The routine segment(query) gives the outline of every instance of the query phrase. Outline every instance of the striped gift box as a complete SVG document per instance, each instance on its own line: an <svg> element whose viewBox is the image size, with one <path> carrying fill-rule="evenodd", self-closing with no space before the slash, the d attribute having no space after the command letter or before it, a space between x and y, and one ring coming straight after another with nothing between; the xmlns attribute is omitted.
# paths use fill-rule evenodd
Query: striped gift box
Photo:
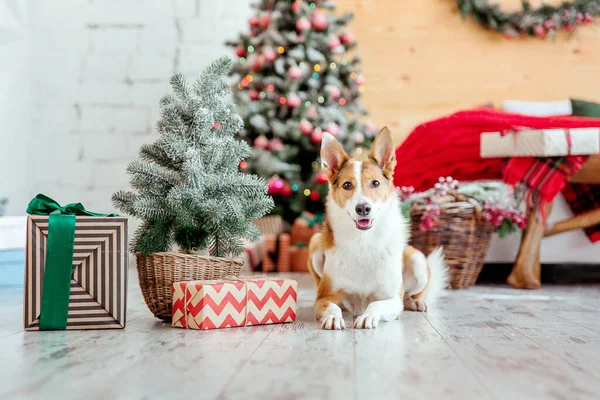
<svg viewBox="0 0 600 400"><path fill-rule="evenodd" d="M73 258L67 325L66 329L116 329L125 328L127 275L127 218L117 217L98 217L76 216L75 247ZM26 330L39 330L39 323L46 254L49 216L30 215L27 220L24 313L24 326Z"/></svg>
<svg viewBox="0 0 600 400"><path fill-rule="evenodd" d="M191 329L212 329L291 322L296 320L297 304L297 282L290 279L273 279L248 277L235 281L197 281L177 282L173 284L173 326Z"/></svg>

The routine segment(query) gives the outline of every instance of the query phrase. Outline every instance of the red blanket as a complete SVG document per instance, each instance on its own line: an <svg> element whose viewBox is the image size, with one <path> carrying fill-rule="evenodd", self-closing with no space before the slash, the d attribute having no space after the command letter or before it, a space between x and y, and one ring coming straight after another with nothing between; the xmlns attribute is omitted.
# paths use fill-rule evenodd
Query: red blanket
<svg viewBox="0 0 600 400"><path fill-rule="evenodd" d="M600 119L567 116L551 117L533 117L506 113L493 110L484 109L460 112L418 126L396 151L397 161L394 177L395 186L414 186L418 191L432 187L440 176L451 176L457 180L504 179L508 183L513 185L521 183L529 187L530 202L548 203L566 187L568 177L578 171L585 161L586 156L573 156L553 158L512 158L507 163L505 159L481 159L480 154L480 133L485 132L507 131L515 127L526 127L535 129L556 128L600 127ZM570 185L565 191L565 195L575 213L579 214L600 205L600 190L596 187L585 187L587 193L592 193L589 200L582 206L576 191ZM600 240L600 225L586 231L593 242Z"/></svg>

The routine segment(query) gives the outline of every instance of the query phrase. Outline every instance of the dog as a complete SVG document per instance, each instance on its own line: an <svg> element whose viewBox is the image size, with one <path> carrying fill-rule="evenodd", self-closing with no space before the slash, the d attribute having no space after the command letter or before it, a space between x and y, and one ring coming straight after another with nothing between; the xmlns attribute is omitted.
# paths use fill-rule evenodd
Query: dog
<svg viewBox="0 0 600 400"><path fill-rule="evenodd" d="M312 236L309 245L308 267L318 289L315 304L316 317L323 329L332 330L345 329L342 307L357 316L353 326L358 329L376 329L381 321L389 321L399 318L404 309L415 311L425 311L447 286L448 271L441 248L437 248L427 258L423 253L408 245L409 234L408 225L402 215L392 178L396 161L394 148L390 131L386 126L378 133L368 157L364 162L349 157L335 138L327 132L323 134L321 148L321 166L328 178L329 189L326 201L326 217L320 232Z"/></svg>

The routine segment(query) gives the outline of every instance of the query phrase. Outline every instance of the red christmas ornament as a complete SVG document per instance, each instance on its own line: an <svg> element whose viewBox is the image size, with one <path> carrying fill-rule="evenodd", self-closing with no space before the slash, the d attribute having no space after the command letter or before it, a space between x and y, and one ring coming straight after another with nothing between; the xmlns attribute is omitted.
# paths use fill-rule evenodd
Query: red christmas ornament
<svg viewBox="0 0 600 400"><path fill-rule="evenodd" d="M337 48L341 44L340 40L337 36L333 35L329 36L328 47L330 50L333 49Z"/></svg>
<svg viewBox="0 0 600 400"><path fill-rule="evenodd" d="M264 61L264 57L262 55L260 56L253 54L248 57L248 63L250 66L251 70L257 72L262 70Z"/></svg>
<svg viewBox="0 0 600 400"><path fill-rule="evenodd" d="M275 60L277 55L275 51L270 47L268 47L263 50L263 55L266 61L271 62Z"/></svg>
<svg viewBox="0 0 600 400"><path fill-rule="evenodd" d="M321 128L318 128L318 127L314 129L310 136L310 139L312 143L316 144L321 143L322 139L322 132Z"/></svg>
<svg viewBox="0 0 600 400"><path fill-rule="evenodd" d="M271 22L271 17L269 14L265 14L260 17L258 23L259 27L263 30L266 30L269 26Z"/></svg>
<svg viewBox="0 0 600 400"><path fill-rule="evenodd" d="M326 88L326 90L329 94L329 95L333 100L337 100L340 97L341 93L340 89L337 87L332 85L328 85Z"/></svg>
<svg viewBox="0 0 600 400"><path fill-rule="evenodd" d="M366 128L369 133L374 133L376 132L376 128L374 124L370 122L369 122L367 123L366 124Z"/></svg>
<svg viewBox="0 0 600 400"><path fill-rule="evenodd" d="M254 101L258 100L259 99L259 95L258 91L254 90L250 90L248 93L251 100Z"/></svg>
<svg viewBox="0 0 600 400"><path fill-rule="evenodd" d="M216 129L219 129L221 127L221 123L219 122L215 122L213 126L215 130Z"/></svg>
<svg viewBox="0 0 600 400"><path fill-rule="evenodd" d="M300 10L302 5L302 1L295 1L292 5L292 11L296 13Z"/></svg>
<svg viewBox="0 0 600 400"><path fill-rule="evenodd" d="M273 195L280 194L285 185L285 181L277 176L273 176L267 180L267 190L268 194Z"/></svg>
<svg viewBox="0 0 600 400"><path fill-rule="evenodd" d="M302 75L302 69L296 66L294 66L289 69L288 68L287 74L290 79L295 80L299 79Z"/></svg>
<svg viewBox="0 0 600 400"><path fill-rule="evenodd" d="M321 184L325 184L328 182L328 178L326 174L323 172L319 172L316 177L316 179L317 183Z"/></svg>
<svg viewBox="0 0 600 400"><path fill-rule="evenodd" d="M313 127L311 123L308 120L304 119L300 122L299 126L300 130L301 131L303 135L309 135L311 132L312 134Z"/></svg>
<svg viewBox="0 0 600 400"><path fill-rule="evenodd" d="M357 131L357 132L354 133L353 136L354 141L358 144L362 143L364 140L365 139L363 133Z"/></svg>
<svg viewBox="0 0 600 400"><path fill-rule="evenodd" d="M313 13L311 19L311 24L314 29L321 31L327 28L328 23L327 18L327 17L324 12L318 9L316 9Z"/></svg>
<svg viewBox="0 0 600 400"><path fill-rule="evenodd" d="M334 136L337 136L339 132L339 125L333 122L328 122L330 123L325 124L323 128L323 130L329 133Z"/></svg>
<svg viewBox="0 0 600 400"><path fill-rule="evenodd" d="M301 17L301 18L297 20L296 25L296 30L300 32L302 32L310 28L311 24L309 20L305 17Z"/></svg>
<svg viewBox="0 0 600 400"><path fill-rule="evenodd" d="M283 187L280 192L280 195L284 197L290 197L293 193L293 191L291 185L288 184L290 183L286 183Z"/></svg>
<svg viewBox="0 0 600 400"><path fill-rule="evenodd" d="M301 100L299 96L297 94L293 93L287 96L287 102L288 106L292 108L296 108L301 104Z"/></svg>
<svg viewBox="0 0 600 400"><path fill-rule="evenodd" d="M254 147L261 149L266 149L268 148L270 143L268 138L267 138L263 135L259 136L254 140Z"/></svg>
<svg viewBox="0 0 600 400"><path fill-rule="evenodd" d="M282 140L278 138L275 138L271 140L269 144L269 148L272 150L281 150L284 146L284 144Z"/></svg>
<svg viewBox="0 0 600 400"><path fill-rule="evenodd" d="M255 16L254 16L249 19L249 24L251 27L255 27L259 25L259 18Z"/></svg>
<svg viewBox="0 0 600 400"><path fill-rule="evenodd" d="M311 118L314 118L318 116L318 112L316 108L313 106L312 106L307 110L307 114L306 115Z"/></svg>
<svg viewBox="0 0 600 400"><path fill-rule="evenodd" d="M340 37L341 43L345 45L352 43L354 39L353 40L353 36L351 33L345 32Z"/></svg>
<svg viewBox="0 0 600 400"><path fill-rule="evenodd" d="M316 190L312 190L309 196L309 198L313 201L319 201L321 197L319 192Z"/></svg>
<svg viewBox="0 0 600 400"><path fill-rule="evenodd" d="M240 46L236 48L236 55L239 57L244 57L246 54L246 50L245 48Z"/></svg>

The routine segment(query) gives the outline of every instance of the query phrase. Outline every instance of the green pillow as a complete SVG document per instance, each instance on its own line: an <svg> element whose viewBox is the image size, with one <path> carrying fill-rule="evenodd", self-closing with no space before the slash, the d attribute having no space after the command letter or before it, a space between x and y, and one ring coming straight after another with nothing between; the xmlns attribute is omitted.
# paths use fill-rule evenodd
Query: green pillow
<svg viewBox="0 0 600 400"><path fill-rule="evenodd" d="M592 102L581 100L571 99L572 109L572 115L576 116L593 117L600 118L600 104Z"/></svg>

